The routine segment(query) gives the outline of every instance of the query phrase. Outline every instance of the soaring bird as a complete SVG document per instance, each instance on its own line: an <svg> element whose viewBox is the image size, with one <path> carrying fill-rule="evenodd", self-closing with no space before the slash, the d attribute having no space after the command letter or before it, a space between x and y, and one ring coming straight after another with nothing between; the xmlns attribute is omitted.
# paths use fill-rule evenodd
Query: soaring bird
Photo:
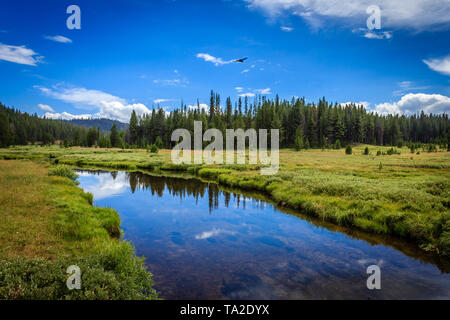
<svg viewBox="0 0 450 320"><path fill-rule="evenodd" d="M234 60L234 62L237 62L242 63L249 58L246 57L245 58Z"/></svg>

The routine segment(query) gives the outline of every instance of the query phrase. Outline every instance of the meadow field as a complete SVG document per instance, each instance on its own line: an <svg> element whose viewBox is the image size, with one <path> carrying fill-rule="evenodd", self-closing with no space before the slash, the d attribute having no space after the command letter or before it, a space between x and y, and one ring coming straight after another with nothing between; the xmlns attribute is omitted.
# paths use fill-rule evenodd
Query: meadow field
<svg viewBox="0 0 450 320"><path fill-rule="evenodd" d="M55 190L53 178L45 177L43 166L56 166L65 165L84 168L105 168L111 170L170 172L184 173L225 186L264 193L280 206L284 206L329 222L371 233L391 235L416 243L423 250L445 256L450 256L450 152L445 151L427 152L421 149L412 153L405 147L389 151L391 147L359 145L354 147L351 155L346 154L344 150L326 150L314 149L299 151L288 149L280 150L280 171L274 176L261 176L259 165L175 165L171 163L170 150L161 150L155 154L143 149L125 149L73 148L26 146L0 149L0 159L11 160L27 159L43 164L26 163L27 169L23 168L23 161L2 162L2 179L14 184L10 177L12 168L19 167L26 171L28 181L48 180ZM50 196L56 203L67 201L69 192L62 190ZM79 232L83 241L71 243L82 250L94 247ZM42 199L36 199L34 204L24 204L23 212L30 211L37 203L43 203ZM7 193L13 188L20 190L19 186L8 186L2 182L2 187ZM5 196L1 203L6 203L10 197ZM91 231L95 240L98 233ZM3 248L1 253L12 250ZM367 146L370 154L364 154ZM5 233L5 237L11 238L11 234ZM43 246L33 245L36 249ZM5 166L11 166L7 171Z"/></svg>

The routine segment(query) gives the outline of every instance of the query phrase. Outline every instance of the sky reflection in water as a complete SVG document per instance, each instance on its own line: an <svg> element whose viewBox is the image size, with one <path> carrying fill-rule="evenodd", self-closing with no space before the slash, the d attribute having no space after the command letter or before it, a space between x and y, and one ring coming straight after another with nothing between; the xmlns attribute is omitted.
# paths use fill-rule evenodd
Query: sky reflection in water
<svg viewBox="0 0 450 320"><path fill-rule="evenodd" d="M136 248L138 256L145 256L147 264L154 275L155 288L162 292L161 297L169 299L359 299L450 298L450 275L441 271L431 263L424 263L388 246L376 245L318 226L299 217L281 212L272 205L266 202L221 190L216 185L186 179L155 177L139 173L111 172L91 172L81 171L79 181L83 189L94 194L95 205L114 208L119 212L126 240L131 241ZM366 288L366 267L372 264L379 264L382 274L382 289L373 291Z"/></svg>

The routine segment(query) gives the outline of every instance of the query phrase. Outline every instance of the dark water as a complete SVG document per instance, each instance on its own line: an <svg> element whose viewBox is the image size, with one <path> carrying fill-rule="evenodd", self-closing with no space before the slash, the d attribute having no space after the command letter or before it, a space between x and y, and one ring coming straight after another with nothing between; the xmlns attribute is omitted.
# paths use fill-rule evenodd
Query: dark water
<svg viewBox="0 0 450 320"><path fill-rule="evenodd" d="M377 237L322 223L278 209L266 201L220 189L214 184L209 184L194 180L158 177L137 173L115 172L91 172L81 171L79 180L82 188L94 194L95 205L114 208L119 212L126 239L132 242L140 256L145 256L148 266L154 275L155 287L165 299L414 299L450 299L450 288L449 261L425 254L401 240ZM366 284L367 278L366 267L377 264L381 270L381 290L368 290Z"/></svg>

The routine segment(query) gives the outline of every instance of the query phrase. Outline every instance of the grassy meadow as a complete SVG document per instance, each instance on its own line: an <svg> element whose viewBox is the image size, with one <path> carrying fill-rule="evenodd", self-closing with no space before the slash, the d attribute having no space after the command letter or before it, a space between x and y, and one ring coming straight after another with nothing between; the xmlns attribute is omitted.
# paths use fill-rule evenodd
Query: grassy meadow
<svg viewBox="0 0 450 320"><path fill-rule="evenodd" d="M372 233L394 235L415 243L424 250L446 256L450 256L450 152L445 151L429 152L420 149L412 153L406 148L395 148L396 153L388 156L389 147L359 145L353 148L353 154L347 156L344 149L336 150L320 150L314 149L299 151L291 149L280 150L280 169L277 175L269 176L260 176L260 166L232 165L175 165L171 163L170 150L161 150L156 154L140 149L122 150L118 149L42 147L37 146L11 147L7 149L0 149L0 159L26 159L55 164L63 164L79 167L108 168L112 170L147 171L156 171L162 173L169 171L186 172L206 180L213 181L226 186L265 193L280 205L285 206L333 223ZM59 201L65 197L64 191L54 197ZM369 154L365 155L363 150L369 147Z"/></svg>
<svg viewBox="0 0 450 320"><path fill-rule="evenodd" d="M146 270L142 260L134 256L134 248L128 243L120 240L120 219L118 213L111 209L92 207L92 194L84 193L73 180L76 176L70 168L52 167L47 163L39 163L26 160L0 161L0 299L147 299L158 298L152 287L151 274ZM66 285L67 277L66 270L69 265L78 265L82 273L82 289L70 291Z"/></svg>

